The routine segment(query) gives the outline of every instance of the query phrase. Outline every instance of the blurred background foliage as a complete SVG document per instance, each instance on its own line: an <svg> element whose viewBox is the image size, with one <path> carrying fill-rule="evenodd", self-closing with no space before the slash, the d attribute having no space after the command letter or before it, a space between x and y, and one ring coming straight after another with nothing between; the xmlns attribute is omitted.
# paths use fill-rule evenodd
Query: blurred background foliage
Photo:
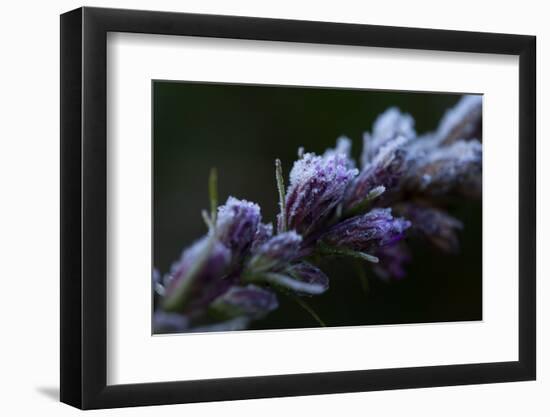
<svg viewBox="0 0 550 417"><path fill-rule="evenodd" d="M274 167L275 157L282 160L286 181L300 145L310 152L323 153L342 134L353 140L353 156L358 157L361 151L363 131L370 130L376 117L390 106L396 106L414 117L418 134L435 129L445 110L455 104L461 96L453 94L385 91L154 81L153 86L153 147L154 155L153 204L154 266L165 274L183 249L207 232L199 212L209 205L207 184L210 167L218 168L220 204L230 195L256 202L262 207L263 222L274 221L278 211ZM389 282L380 281L367 267L368 289L361 282L356 261L341 259L323 261L322 268L330 278L331 287L326 294L306 300L329 326L481 320L482 316L482 251L481 202L450 201L449 212L464 222L464 231L460 233L461 251L456 255L446 255L429 247L427 242L413 241L411 245L413 257L406 279ZM317 322L292 300L279 295L280 308L252 325L254 329L317 327Z"/></svg>

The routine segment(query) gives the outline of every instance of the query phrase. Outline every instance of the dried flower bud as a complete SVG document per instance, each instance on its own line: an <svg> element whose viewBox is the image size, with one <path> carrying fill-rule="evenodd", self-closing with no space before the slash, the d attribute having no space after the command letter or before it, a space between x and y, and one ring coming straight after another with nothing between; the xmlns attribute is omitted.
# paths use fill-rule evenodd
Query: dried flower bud
<svg viewBox="0 0 550 417"><path fill-rule="evenodd" d="M457 235L457 231L463 229L463 223L442 210L433 207L410 203L403 203L396 207L396 210L412 222L412 231L420 234L425 237L436 247L445 252L452 253L456 253L459 248L459 240Z"/></svg>
<svg viewBox="0 0 550 417"><path fill-rule="evenodd" d="M250 284L245 287L238 286L234 286L215 300L210 306L210 311L217 315L228 318L241 316L245 316L252 319L258 319L262 318L270 312L278 308L278 303L276 295L270 291Z"/></svg>
<svg viewBox="0 0 550 417"><path fill-rule="evenodd" d="M218 212L215 230L217 238L232 251L234 257L238 259L243 256L250 247L258 229L261 219L260 208L257 204L243 200L239 200L233 197L229 197L225 205L219 207Z"/></svg>
<svg viewBox="0 0 550 417"><path fill-rule="evenodd" d="M254 273L262 272L271 270L275 271L285 266L293 260L298 254L302 241L302 237L294 231L281 233L271 238L254 250L253 255L247 265L247 269Z"/></svg>
<svg viewBox="0 0 550 417"><path fill-rule="evenodd" d="M398 242L398 243L381 247L375 252L375 256L379 259L378 263L372 266L373 270L381 279L386 281L392 279L401 279L405 277L406 273L404 265L410 262L412 258L408 247L402 242Z"/></svg>
<svg viewBox="0 0 550 417"><path fill-rule="evenodd" d="M399 137L409 140L415 137L416 133L414 129L414 120L411 115L400 112L398 108L393 107L388 109L377 118L374 123L372 135L367 132L363 135L363 150L361 158L361 163L363 167L368 166L373 160L379 152L381 148L389 142Z"/></svg>
<svg viewBox="0 0 550 417"><path fill-rule="evenodd" d="M165 281L165 299L164 306L167 311L185 311L189 309L201 308L226 289L230 280L222 280L230 261L231 254L228 248L210 235L197 241L182 253L180 260L173 265L169 274Z"/></svg>
<svg viewBox="0 0 550 417"><path fill-rule="evenodd" d="M330 228L328 232L321 237L323 243L331 247L337 247L372 253L376 248L394 243L403 238L405 232L410 226L410 222L402 218L394 218L391 213L391 209L374 209L367 213L347 219Z"/></svg>
<svg viewBox="0 0 550 417"><path fill-rule="evenodd" d="M321 157L311 153L306 153L303 158L295 162L290 174L290 184L286 198L286 216L288 229L293 229L303 235L310 233L324 223L342 199L347 185L351 179L357 175L358 171L349 167L348 158L341 154L333 154L326 157Z"/></svg>

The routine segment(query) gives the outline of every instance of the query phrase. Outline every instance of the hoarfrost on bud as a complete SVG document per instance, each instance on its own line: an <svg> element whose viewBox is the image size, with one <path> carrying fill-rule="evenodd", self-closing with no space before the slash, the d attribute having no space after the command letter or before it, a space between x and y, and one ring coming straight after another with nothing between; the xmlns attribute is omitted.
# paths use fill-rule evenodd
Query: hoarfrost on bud
<svg viewBox="0 0 550 417"><path fill-rule="evenodd" d="M302 241L302 237L294 231L289 231L277 235L271 238L254 250L252 257L248 262L247 269L256 273L263 271L273 270L277 270L285 266L293 260L298 254Z"/></svg>
<svg viewBox="0 0 550 417"><path fill-rule="evenodd" d="M336 155L345 156L347 159L347 163L349 168L355 168L355 161L351 158L352 140L345 136L341 136L337 139L335 148L331 148L327 149L323 155L324 158L330 157Z"/></svg>
<svg viewBox="0 0 550 417"><path fill-rule="evenodd" d="M351 209L359 204L377 187L384 187L384 190L392 190L399 182L406 168L406 163L405 152L402 147L408 140L402 135L389 141L379 149L377 154L362 170L357 177L352 180L346 191L344 205L346 209Z"/></svg>
<svg viewBox="0 0 550 417"><path fill-rule="evenodd" d="M321 237L323 243L331 247L351 249L357 251L364 251L372 253L376 248L394 243L398 241L404 237L405 232L411 225L410 221L400 218L396 218L392 216L391 209L387 208L385 209L374 209L365 214L349 218L337 224L328 230L328 232Z"/></svg>
<svg viewBox="0 0 550 417"><path fill-rule="evenodd" d="M306 153L303 158L296 161L290 173L290 184L286 197L286 216L288 229L293 229L303 235L310 233L321 226L340 202L350 180L358 174L357 169L349 167L348 158L342 154L331 154L325 157L318 156L312 153Z"/></svg>
<svg viewBox="0 0 550 417"><path fill-rule="evenodd" d="M290 266L287 270L280 272L272 272L264 274L261 279L262 281L295 293L299 295L318 295L323 293L329 289L329 279L318 267L306 262L301 262Z"/></svg>
<svg viewBox="0 0 550 417"><path fill-rule="evenodd" d="M378 153L380 149L390 141L398 137L402 137L407 141L415 137L416 133L414 127L414 120L410 114L402 113L397 107L390 107L374 121L372 134L365 132L363 136L363 151L361 157L361 164L364 168L373 160Z"/></svg>
<svg viewBox="0 0 550 417"><path fill-rule="evenodd" d="M481 139L482 99L482 95L464 95L454 107L446 111L435 133L438 143L446 145L453 143L458 140Z"/></svg>
<svg viewBox="0 0 550 417"><path fill-rule="evenodd" d="M409 166L404 179L404 187L410 191L417 191L431 195L441 195L455 191L474 196L481 193L482 155L482 144L476 140L467 141L459 140L447 146L437 148L416 158Z"/></svg>
<svg viewBox="0 0 550 417"><path fill-rule="evenodd" d="M217 220L215 229L216 235L220 241L228 247L236 258L243 256L250 247L258 229L261 219L260 208L257 204L244 200L240 200L233 197L229 197L226 203L218 208Z"/></svg>

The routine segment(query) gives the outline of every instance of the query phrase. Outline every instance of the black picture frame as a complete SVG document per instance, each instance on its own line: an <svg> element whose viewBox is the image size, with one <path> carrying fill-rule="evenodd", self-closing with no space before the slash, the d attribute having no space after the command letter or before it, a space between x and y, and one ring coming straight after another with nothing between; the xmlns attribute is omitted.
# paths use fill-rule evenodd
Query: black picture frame
<svg viewBox="0 0 550 417"><path fill-rule="evenodd" d="M81 409L89 409L320 394L532 380L536 378L536 170L535 122L536 112L536 38L532 36L272 19L83 7L61 15L61 358L61 401ZM107 242L106 50L107 32L122 32L278 41L515 55L519 56L519 294L519 361L504 362L284 375L120 385L107 386L106 246Z"/></svg>

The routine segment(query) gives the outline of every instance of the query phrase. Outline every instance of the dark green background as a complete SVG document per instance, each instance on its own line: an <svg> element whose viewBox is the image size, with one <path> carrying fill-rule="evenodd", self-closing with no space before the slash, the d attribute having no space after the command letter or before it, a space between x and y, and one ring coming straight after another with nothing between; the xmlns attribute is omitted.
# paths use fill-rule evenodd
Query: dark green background
<svg viewBox="0 0 550 417"><path fill-rule="evenodd" d="M154 213L154 265L164 274L184 248L207 232L199 212L208 207L207 181L210 168L217 167L219 178L220 205L230 195L256 202L261 206L264 222L274 221L277 210L277 193L274 176L274 159L281 158L286 179L300 145L308 151L322 153L328 147L333 146L337 137L344 134L352 139L354 156L359 157L362 145L362 133L370 129L376 117L390 106L396 106L415 117L417 133L422 133L434 129L446 109L458 102L459 96L451 94L395 92L381 91L154 81L153 85ZM388 283L382 282L369 272L369 291L364 293L357 275L355 263L342 259L333 260L321 266L330 278L331 288L327 293L307 300L326 323L335 326L400 323L481 320L482 290L481 202L459 201L451 204L450 211L464 222L465 230L460 234L462 248L458 255L445 255L432 249L424 242L411 242L413 259L405 279ZM263 320L253 323L255 329L307 327L318 325L311 317L291 300L279 295L281 307Z"/></svg>

